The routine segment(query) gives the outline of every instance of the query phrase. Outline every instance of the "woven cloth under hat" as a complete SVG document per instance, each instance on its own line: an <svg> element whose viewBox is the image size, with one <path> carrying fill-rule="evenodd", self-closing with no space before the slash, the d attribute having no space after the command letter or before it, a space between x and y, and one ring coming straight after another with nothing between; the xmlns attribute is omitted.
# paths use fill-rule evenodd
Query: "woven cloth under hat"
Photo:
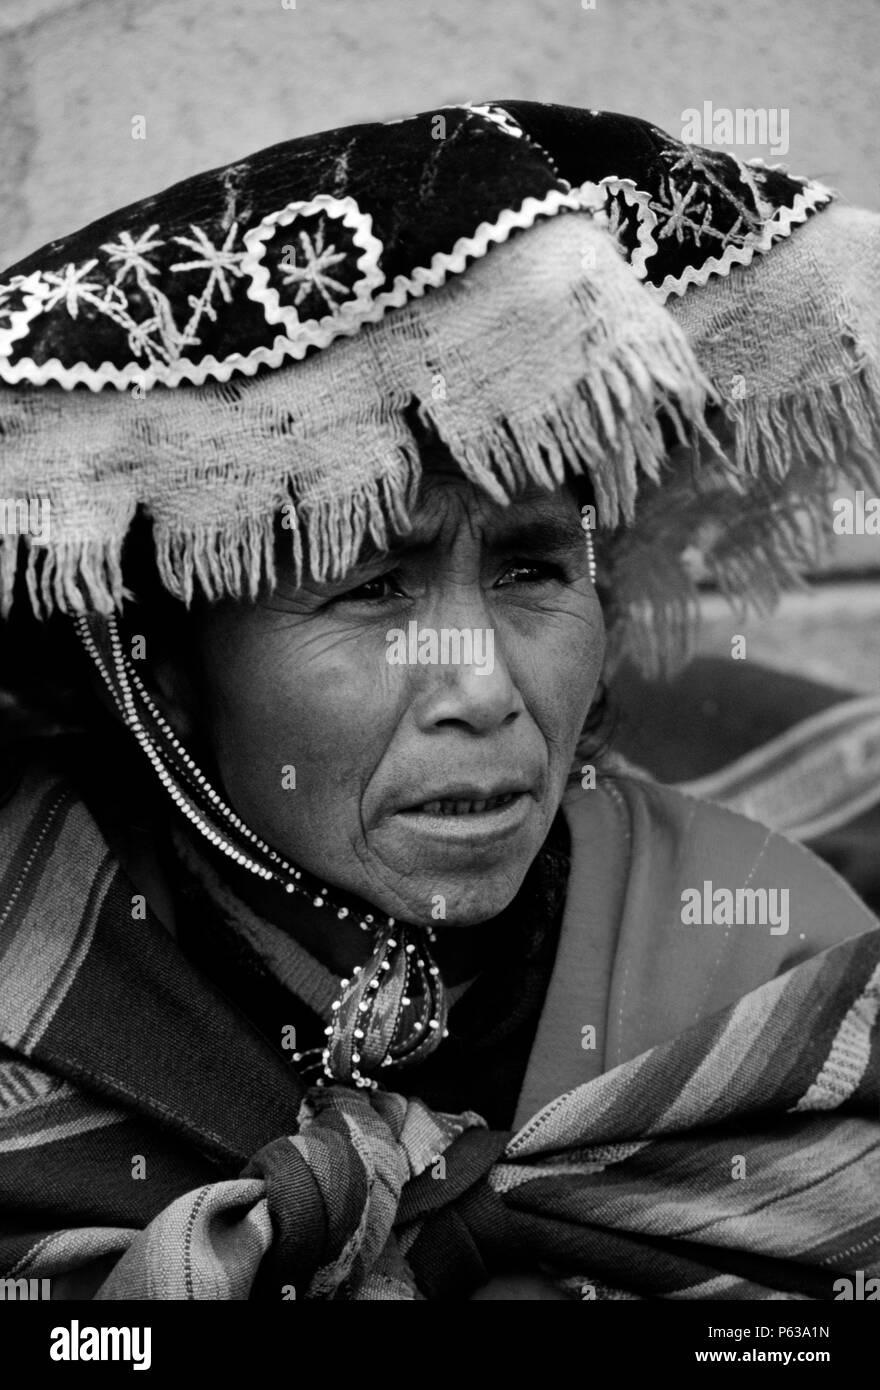
<svg viewBox="0 0 880 1390"><path fill-rule="evenodd" d="M110 610L122 601L122 543L138 508L151 516L159 571L168 589L183 598L251 595L272 578L279 518L297 563L318 577L345 572L367 533L380 544L405 526L421 473L410 409L435 429L468 477L502 500L530 479L552 487L574 472L590 474L598 513L598 553L611 596L614 648L635 650L647 662L680 653L693 597L691 553L728 591L771 597L811 553L800 512L820 518L840 469L856 482L874 481L880 430L880 217L836 206L823 186L722 152L689 146L634 118L534 103L453 106L400 121L357 126L291 141L174 187L43 248L0 278L0 494L10 515L17 498L49 503L47 533L0 536L0 602L8 609L22 541L34 609ZM672 449L661 415L695 445ZM725 447L725 458L707 442L706 407Z"/></svg>

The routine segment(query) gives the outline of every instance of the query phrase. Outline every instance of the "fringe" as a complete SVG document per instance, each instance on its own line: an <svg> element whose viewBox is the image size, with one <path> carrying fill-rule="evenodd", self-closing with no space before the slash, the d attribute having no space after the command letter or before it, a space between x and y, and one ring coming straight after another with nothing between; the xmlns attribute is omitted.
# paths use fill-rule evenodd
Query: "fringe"
<svg viewBox="0 0 880 1390"><path fill-rule="evenodd" d="M764 475L781 481L803 458L810 458L824 478L841 468L849 479L874 483L880 480L876 456L880 429L880 375L872 363L866 363L850 376L804 387L796 393L772 401L746 399L729 406L728 413L735 430L735 462L738 469L754 477Z"/></svg>
<svg viewBox="0 0 880 1390"><path fill-rule="evenodd" d="M409 528L411 513L415 506L422 471L417 442L413 439L395 445L386 457L386 472L358 485L345 497L302 497L293 503L297 526L294 531L294 558L297 582L301 582L307 556L311 575L318 581L340 577L355 564L364 541L368 536L379 549L389 546L394 535L402 535Z"/></svg>
<svg viewBox="0 0 880 1390"><path fill-rule="evenodd" d="M197 583L202 594L210 601L228 598L256 600L263 583L273 584L275 579L274 550L274 517L270 514L264 518L242 517L231 527L205 527L184 532L173 532L160 527L154 528L155 551L158 571L163 584L173 596L190 606L195 595Z"/></svg>
<svg viewBox="0 0 880 1390"><path fill-rule="evenodd" d="M479 435L466 438L452 427L442 405L430 400L420 403L419 418L436 430L467 477L502 505L530 481L548 489L559 487L568 476L588 473L595 492L598 522L605 529L633 521L642 476L657 484L667 452L660 421L664 414L681 442L715 444L703 420L706 402L716 395L698 368L683 338L670 321L668 332L654 331L650 341L633 340L616 346L607 356L586 356L582 376L567 393L551 395L538 416L507 416L485 424Z"/></svg>
<svg viewBox="0 0 880 1390"><path fill-rule="evenodd" d="M880 383L871 364L846 379L771 401L748 399L725 413L733 433L731 450L719 462L720 441L692 416L699 394L660 403L684 441L698 437L705 450L695 491L692 453L677 461L678 478L672 477L643 355L630 351L602 370L591 369L572 391L547 401L538 418L497 419L479 436L464 441L448 431L442 407L430 400L420 403L418 415L437 430L470 480L503 503L530 480L544 487L560 486L568 473L588 472L593 483L601 529L598 550L609 594L609 668L630 655L648 675L670 675L689 658L698 629L698 589L682 554L691 541L700 549L705 572L739 613L767 611L786 589L799 585L799 572L817 561L830 523L829 491L840 473L853 485L880 491ZM287 477L291 505L290 550L298 584L308 564L316 579L338 576L353 564L367 534L381 548L407 529L422 473L416 441L398 443L384 474L363 482L349 497L295 498L296 478ZM174 532L155 526L156 559L162 583L188 605L199 588L210 601L228 597L253 599L276 579L276 517L268 516ZM45 549L16 536L0 536L0 578L3 617L10 612L20 539L24 541L26 587L35 614L114 611L123 603L121 541L56 539ZM654 501L642 480L661 486ZM723 487L701 475L713 467Z"/></svg>
<svg viewBox="0 0 880 1390"><path fill-rule="evenodd" d="M725 402L719 435L705 421L706 404L722 401L702 374L681 325L647 296L615 254L596 282L578 273L560 282L586 229L559 217L494 251L468 273L475 283L482 276L484 299L464 276L324 353L265 379L206 388L179 388L145 400L95 401L90 393L0 392L0 495L20 493L22 479L39 475L52 501L53 533L47 549L24 542L26 587L34 613L111 611L124 601L121 546L137 503L152 510L158 572L168 590L189 605L195 595L252 599L273 583L288 529L295 577L336 578L354 563L366 536L381 548L408 528L422 474L418 444L406 421L409 406L436 431L469 480L503 505L529 482L550 489L581 473L591 477L600 526L596 549L610 617L609 667L628 653L650 674L669 673L687 659L696 631L698 588L688 549L699 551L704 573L741 609L768 607L814 561L830 525L829 492L837 477L880 492L880 371L875 357L839 317L817 324L808 381L795 389ZM513 289L524 243L536 252L534 273L549 285L547 314L535 310L515 325L532 352L519 357L503 314L522 311ZM0 535L0 612L9 614L20 537ZM438 361L450 377L450 400L435 399L430 386ZM679 442L671 454L660 421L665 417ZM484 360L496 345L504 375ZM565 370L547 367L556 345ZM287 499L289 527L277 524Z"/></svg>
<svg viewBox="0 0 880 1390"><path fill-rule="evenodd" d="M72 615L90 611L108 614L121 606L123 595L123 578L121 558L121 545L90 539L66 539L57 541L48 546L30 545L25 537L26 558L24 569L24 578L33 614L42 621L58 610ZM2 616L7 616L11 609L12 593L11 587L3 593Z"/></svg>
<svg viewBox="0 0 880 1390"><path fill-rule="evenodd" d="M0 619L5 620L10 616L13 600L13 593L18 566L19 548L20 539L18 535L9 536L0 533Z"/></svg>
<svg viewBox="0 0 880 1390"><path fill-rule="evenodd" d="M416 497L421 471L416 442L402 448L390 464L388 473L360 486L349 496L296 501L293 479L288 479L289 496L280 513L285 519L279 527L276 512L263 517L243 516L234 523L176 532L157 526L154 531L157 565L162 582L171 594L190 606L197 590L212 601L228 598L256 600L262 590L275 587L277 562L287 560L283 550L286 535L290 537L290 554L297 584L302 583L308 558L310 574L319 581L344 574L354 564L367 534L380 548L390 543L391 534L404 532Z"/></svg>
<svg viewBox="0 0 880 1390"><path fill-rule="evenodd" d="M880 493L880 376L870 362L848 377L775 399L747 400L724 412L732 433L727 454L717 457L722 446L717 436L708 441L713 457L705 466L723 478L723 489L701 496L690 477L666 485L656 505L640 508L632 533L605 541L603 553L618 551L608 565L612 593L607 661L610 674L625 658L632 658L648 678L670 678L690 660L699 631L699 593L696 578L683 558L689 538L699 551L703 577L715 583L741 622L752 612L768 614L786 591L807 588L802 574L825 558L831 533L831 494L842 476L851 486ZM645 573L651 576L649 587L641 581Z"/></svg>

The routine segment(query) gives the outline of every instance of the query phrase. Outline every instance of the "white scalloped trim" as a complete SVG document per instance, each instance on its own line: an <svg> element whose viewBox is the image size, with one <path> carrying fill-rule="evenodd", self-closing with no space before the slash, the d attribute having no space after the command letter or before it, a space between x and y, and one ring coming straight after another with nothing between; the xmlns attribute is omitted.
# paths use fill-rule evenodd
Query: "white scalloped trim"
<svg viewBox="0 0 880 1390"><path fill-rule="evenodd" d="M287 341L300 347L298 356L302 357L309 347L325 347L335 338L346 320L359 321L363 307L371 302L373 291L386 279L378 265L384 244L372 234L372 217L360 209L355 199L349 196L340 199L322 193L312 199L295 201L264 218L258 226L249 230L243 237L246 250L241 262L241 271L252 280L246 294L250 299L261 304L268 323L284 325ZM302 217L320 214L339 220L351 230L354 243L363 250L356 263L361 275L352 288L353 297L315 322L302 322L293 306L282 304L278 292L270 285L268 268L262 263L267 244L279 228L289 226Z"/></svg>
<svg viewBox="0 0 880 1390"><path fill-rule="evenodd" d="M584 212L575 193L552 190L543 198L527 197L518 210L505 209L495 223L482 222L473 235L459 238L449 253L435 253L429 266L416 268L409 276L396 276L393 290L382 292L373 302L373 308L364 321L377 322L388 307L401 307L409 298L422 296L428 288L440 288L450 274L460 274L465 270L468 260L481 259L487 252L490 245L504 243L514 229L531 227L539 216L553 216L564 208Z"/></svg>
<svg viewBox="0 0 880 1390"><path fill-rule="evenodd" d="M793 227L806 221L809 213L833 200L834 193L822 184L802 176L792 175L783 164L768 165L760 156L745 161L736 161L742 170L753 167L781 173L803 184L803 191L796 195L792 208L779 207L765 223L761 234L744 247L729 246L720 257L709 258L700 268L689 266L677 277L667 275L659 288L647 282L646 286L663 304L673 294L682 295L690 285L704 286L713 275L726 276L734 264L748 265L756 254L765 254L776 240L790 235ZM604 210L603 189L622 193L629 206L639 206L638 246L630 263L640 280L647 281L648 271L647 262L660 249L653 234L660 221L650 205L650 193L638 188L634 180L607 176L598 182L586 181L576 190L583 195L585 209L597 212ZM759 202L765 201L759 189L747 179Z"/></svg>
<svg viewBox="0 0 880 1390"><path fill-rule="evenodd" d="M800 176L792 175L781 165L767 166L761 158L749 159L747 164L785 173L803 184L803 190L795 196L793 207L780 207L764 225L761 234L742 247L730 246L718 257L709 258L699 269L689 265L679 277L667 275L659 287L647 282L646 287L664 304L672 294L680 296L692 285L705 286L713 275L727 276L734 264L748 266L756 254L766 254L776 240L790 236L794 226L805 223L809 214L832 201L835 194L824 185Z"/></svg>
<svg viewBox="0 0 880 1390"><path fill-rule="evenodd" d="M194 363L181 358L171 368L145 369L132 362L122 369L107 361L94 369L81 362L68 369L56 357L39 366L29 357L13 365L0 357L0 379L14 385L26 381L39 386L54 382L69 390L81 384L96 392L110 385L121 391L136 385L148 390L157 385L174 387L184 381L201 386L209 380L228 381L233 374L251 376L263 365L278 369L287 359L302 359L306 344L278 335L271 348L260 347L245 355L233 354L219 362L213 355ZM450 275L463 273L468 261L483 258L491 245L505 242L514 229L531 227L538 217L555 215L564 209L587 213L579 193L552 190L542 198L527 197L518 209L505 209L494 223L482 222L472 235L459 238L449 253L435 253L428 267L418 267L408 276L396 276L392 287L359 306L357 315L335 320L333 337L354 335L364 323L379 323L389 308L402 307L409 299L422 296L428 288L440 288Z"/></svg>
<svg viewBox="0 0 880 1390"><path fill-rule="evenodd" d="M14 385L26 382L40 386L55 382L67 390L83 384L96 393L110 385L121 391L138 385L146 391L158 385L173 387L185 381L195 385L203 385L209 380L227 382L234 373L253 376L262 364L277 368L293 353L279 347L288 340L278 337L272 348L260 347L246 356L234 353L221 361L210 355L196 364L182 358L172 367L158 372L153 368L145 369L132 362L123 369L108 361L94 369L81 362L68 369L56 357L38 366L31 358L23 359L14 365L0 358L0 379Z"/></svg>
<svg viewBox="0 0 880 1390"><path fill-rule="evenodd" d="M10 327L0 331L0 358L7 357L14 342L26 336L29 324L40 313L43 301L49 296L49 287L42 280L39 272L33 272L30 276L24 277L17 276L0 287L0 289L13 289L25 292L24 306L21 310L9 313Z"/></svg>
<svg viewBox="0 0 880 1390"><path fill-rule="evenodd" d="M653 234L659 219L650 205L650 193L638 188L634 180L615 176L605 176L598 183L588 180L581 184L576 191L584 197L586 209L591 210L596 200L607 219L606 200L601 190L622 194L627 205L639 207L637 230L638 246L629 262L640 281L647 278L647 260L658 251L658 246Z"/></svg>

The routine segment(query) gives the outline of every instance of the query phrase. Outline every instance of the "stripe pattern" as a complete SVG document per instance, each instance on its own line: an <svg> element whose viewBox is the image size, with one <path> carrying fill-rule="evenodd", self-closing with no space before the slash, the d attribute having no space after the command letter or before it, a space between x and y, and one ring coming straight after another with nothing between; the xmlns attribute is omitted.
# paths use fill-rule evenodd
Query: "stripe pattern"
<svg viewBox="0 0 880 1390"><path fill-rule="evenodd" d="M821 953L674 1039L551 1101L514 1135L492 1132L476 1115L444 1116L400 1095L334 1088L308 1091L287 1063L193 972L158 922L130 920L130 884L76 798L47 781L28 783L0 815L7 910L0 929L0 1276L53 1277L109 1256L120 1257L94 1296L118 1299L459 1299L506 1269L541 1266L571 1298L830 1299L835 1279L880 1276L880 932L871 931Z"/></svg>

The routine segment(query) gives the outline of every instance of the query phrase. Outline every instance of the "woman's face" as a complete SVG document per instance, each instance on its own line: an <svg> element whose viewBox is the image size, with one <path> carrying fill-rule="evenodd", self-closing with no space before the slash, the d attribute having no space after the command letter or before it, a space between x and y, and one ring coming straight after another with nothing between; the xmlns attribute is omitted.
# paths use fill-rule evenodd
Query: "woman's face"
<svg viewBox="0 0 880 1390"><path fill-rule="evenodd" d="M270 598L253 606L230 604L210 609L200 635L203 687L209 691L206 735L228 799L247 824L278 850L325 882L362 897L395 917L424 925L469 925L492 918L512 900L552 824L605 654L601 608L588 576L585 540L574 494L533 489L504 508L488 499L453 469L441 464L426 470L413 528L391 551L368 556L341 581L295 585L292 568Z"/></svg>

